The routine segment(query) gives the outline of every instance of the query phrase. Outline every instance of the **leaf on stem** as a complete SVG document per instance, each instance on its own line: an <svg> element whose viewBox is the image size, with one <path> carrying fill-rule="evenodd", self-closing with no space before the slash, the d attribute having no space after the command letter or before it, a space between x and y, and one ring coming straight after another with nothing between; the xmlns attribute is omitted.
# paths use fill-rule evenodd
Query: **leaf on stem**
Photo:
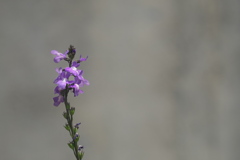
<svg viewBox="0 0 240 160"><path fill-rule="evenodd" d="M68 145L73 151L74 147L74 146L72 142L69 142Z"/></svg>
<svg viewBox="0 0 240 160"><path fill-rule="evenodd" d="M67 131L70 131L70 126L68 124L64 124L66 125L64 126Z"/></svg>

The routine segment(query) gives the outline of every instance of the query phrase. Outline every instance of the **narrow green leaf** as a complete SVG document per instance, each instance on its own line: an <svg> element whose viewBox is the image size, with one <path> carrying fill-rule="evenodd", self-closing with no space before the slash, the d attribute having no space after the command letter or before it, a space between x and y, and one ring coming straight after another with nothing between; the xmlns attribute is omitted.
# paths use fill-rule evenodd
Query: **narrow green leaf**
<svg viewBox="0 0 240 160"><path fill-rule="evenodd" d="M66 112L63 112L63 117L66 119L68 119L68 116Z"/></svg>
<svg viewBox="0 0 240 160"><path fill-rule="evenodd" d="M67 131L70 131L70 126L68 124L64 124L66 125L64 126Z"/></svg>
<svg viewBox="0 0 240 160"><path fill-rule="evenodd" d="M70 143L69 141L68 145L73 151L74 147L74 146L71 141Z"/></svg>

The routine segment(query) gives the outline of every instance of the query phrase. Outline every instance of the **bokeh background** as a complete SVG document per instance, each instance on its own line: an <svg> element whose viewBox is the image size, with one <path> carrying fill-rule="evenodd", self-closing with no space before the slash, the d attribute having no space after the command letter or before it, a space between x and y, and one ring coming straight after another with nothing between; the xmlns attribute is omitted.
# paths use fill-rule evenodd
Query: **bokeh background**
<svg viewBox="0 0 240 160"><path fill-rule="evenodd" d="M52 82L57 75L55 68L67 65L63 62L55 64L50 51L54 49L63 52L72 44L77 48L77 55L89 56L89 61L82 63L81 67L85 72L85 78L89 80L91 85L84 88L85 93L76 98L70 97L71 104L76 107L75 122L82 122L79 130L81 137L80 144L85 146L85 160L233 160L240 160L240 129L239 125L240 117L240 84L240 17L240 1L236 0L88 0L28 0L14 1L0 0L0 45L1 49L0 58L0 72L1 78L0 89L0 160L66 160L75 159L67 144L70 139L68 134L63 127L65 121L62 115L65 106L54 107L52 99L54 86Z"/></svg>

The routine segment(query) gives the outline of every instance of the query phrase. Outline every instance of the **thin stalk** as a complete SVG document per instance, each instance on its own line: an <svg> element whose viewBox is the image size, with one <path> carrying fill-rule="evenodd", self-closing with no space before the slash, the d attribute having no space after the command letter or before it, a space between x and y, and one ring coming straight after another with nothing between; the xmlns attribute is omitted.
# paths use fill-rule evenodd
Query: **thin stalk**
<svg viewBox="0 0 240 160"><path fill-rule="evenodd" d="M74 139L74 131L73 127L74 128L72 124L73 120L73 118L69 111L70 110L66 107L70 104L67 102L67 98L69 90L67 86L64 93L64 99L65 107L67 115L67 121L70 128L70 132L69 130L71 136L74 147L73 151L75 156L77 160L81 160L79 157L78 152L78 148L76 139Z"/></svg>

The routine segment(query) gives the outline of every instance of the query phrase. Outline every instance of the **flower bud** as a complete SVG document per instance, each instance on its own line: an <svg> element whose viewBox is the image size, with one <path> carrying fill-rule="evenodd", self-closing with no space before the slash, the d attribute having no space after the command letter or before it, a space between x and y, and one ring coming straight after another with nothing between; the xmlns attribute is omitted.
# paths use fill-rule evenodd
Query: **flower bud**
<svg viewBox="0 0 240 160"><path fill-rule="evenodd" d="M74 115L75 111L75 109L76 108L72 107L71 106L70 111L71 116Z"/></svg>
<svg viewBox="0 0 240 160"><path fill-rule="evenodd" d="M80 145L78 147L78 151L80 151L84 149L84 146Z"/></svg>
<svg viewBox="0 0 240 160"><path fill-rule="evenodd" d="M78 129L79 129L79 125L82 123L77 123L77 125L76 123L74 127Z"/></svg>

